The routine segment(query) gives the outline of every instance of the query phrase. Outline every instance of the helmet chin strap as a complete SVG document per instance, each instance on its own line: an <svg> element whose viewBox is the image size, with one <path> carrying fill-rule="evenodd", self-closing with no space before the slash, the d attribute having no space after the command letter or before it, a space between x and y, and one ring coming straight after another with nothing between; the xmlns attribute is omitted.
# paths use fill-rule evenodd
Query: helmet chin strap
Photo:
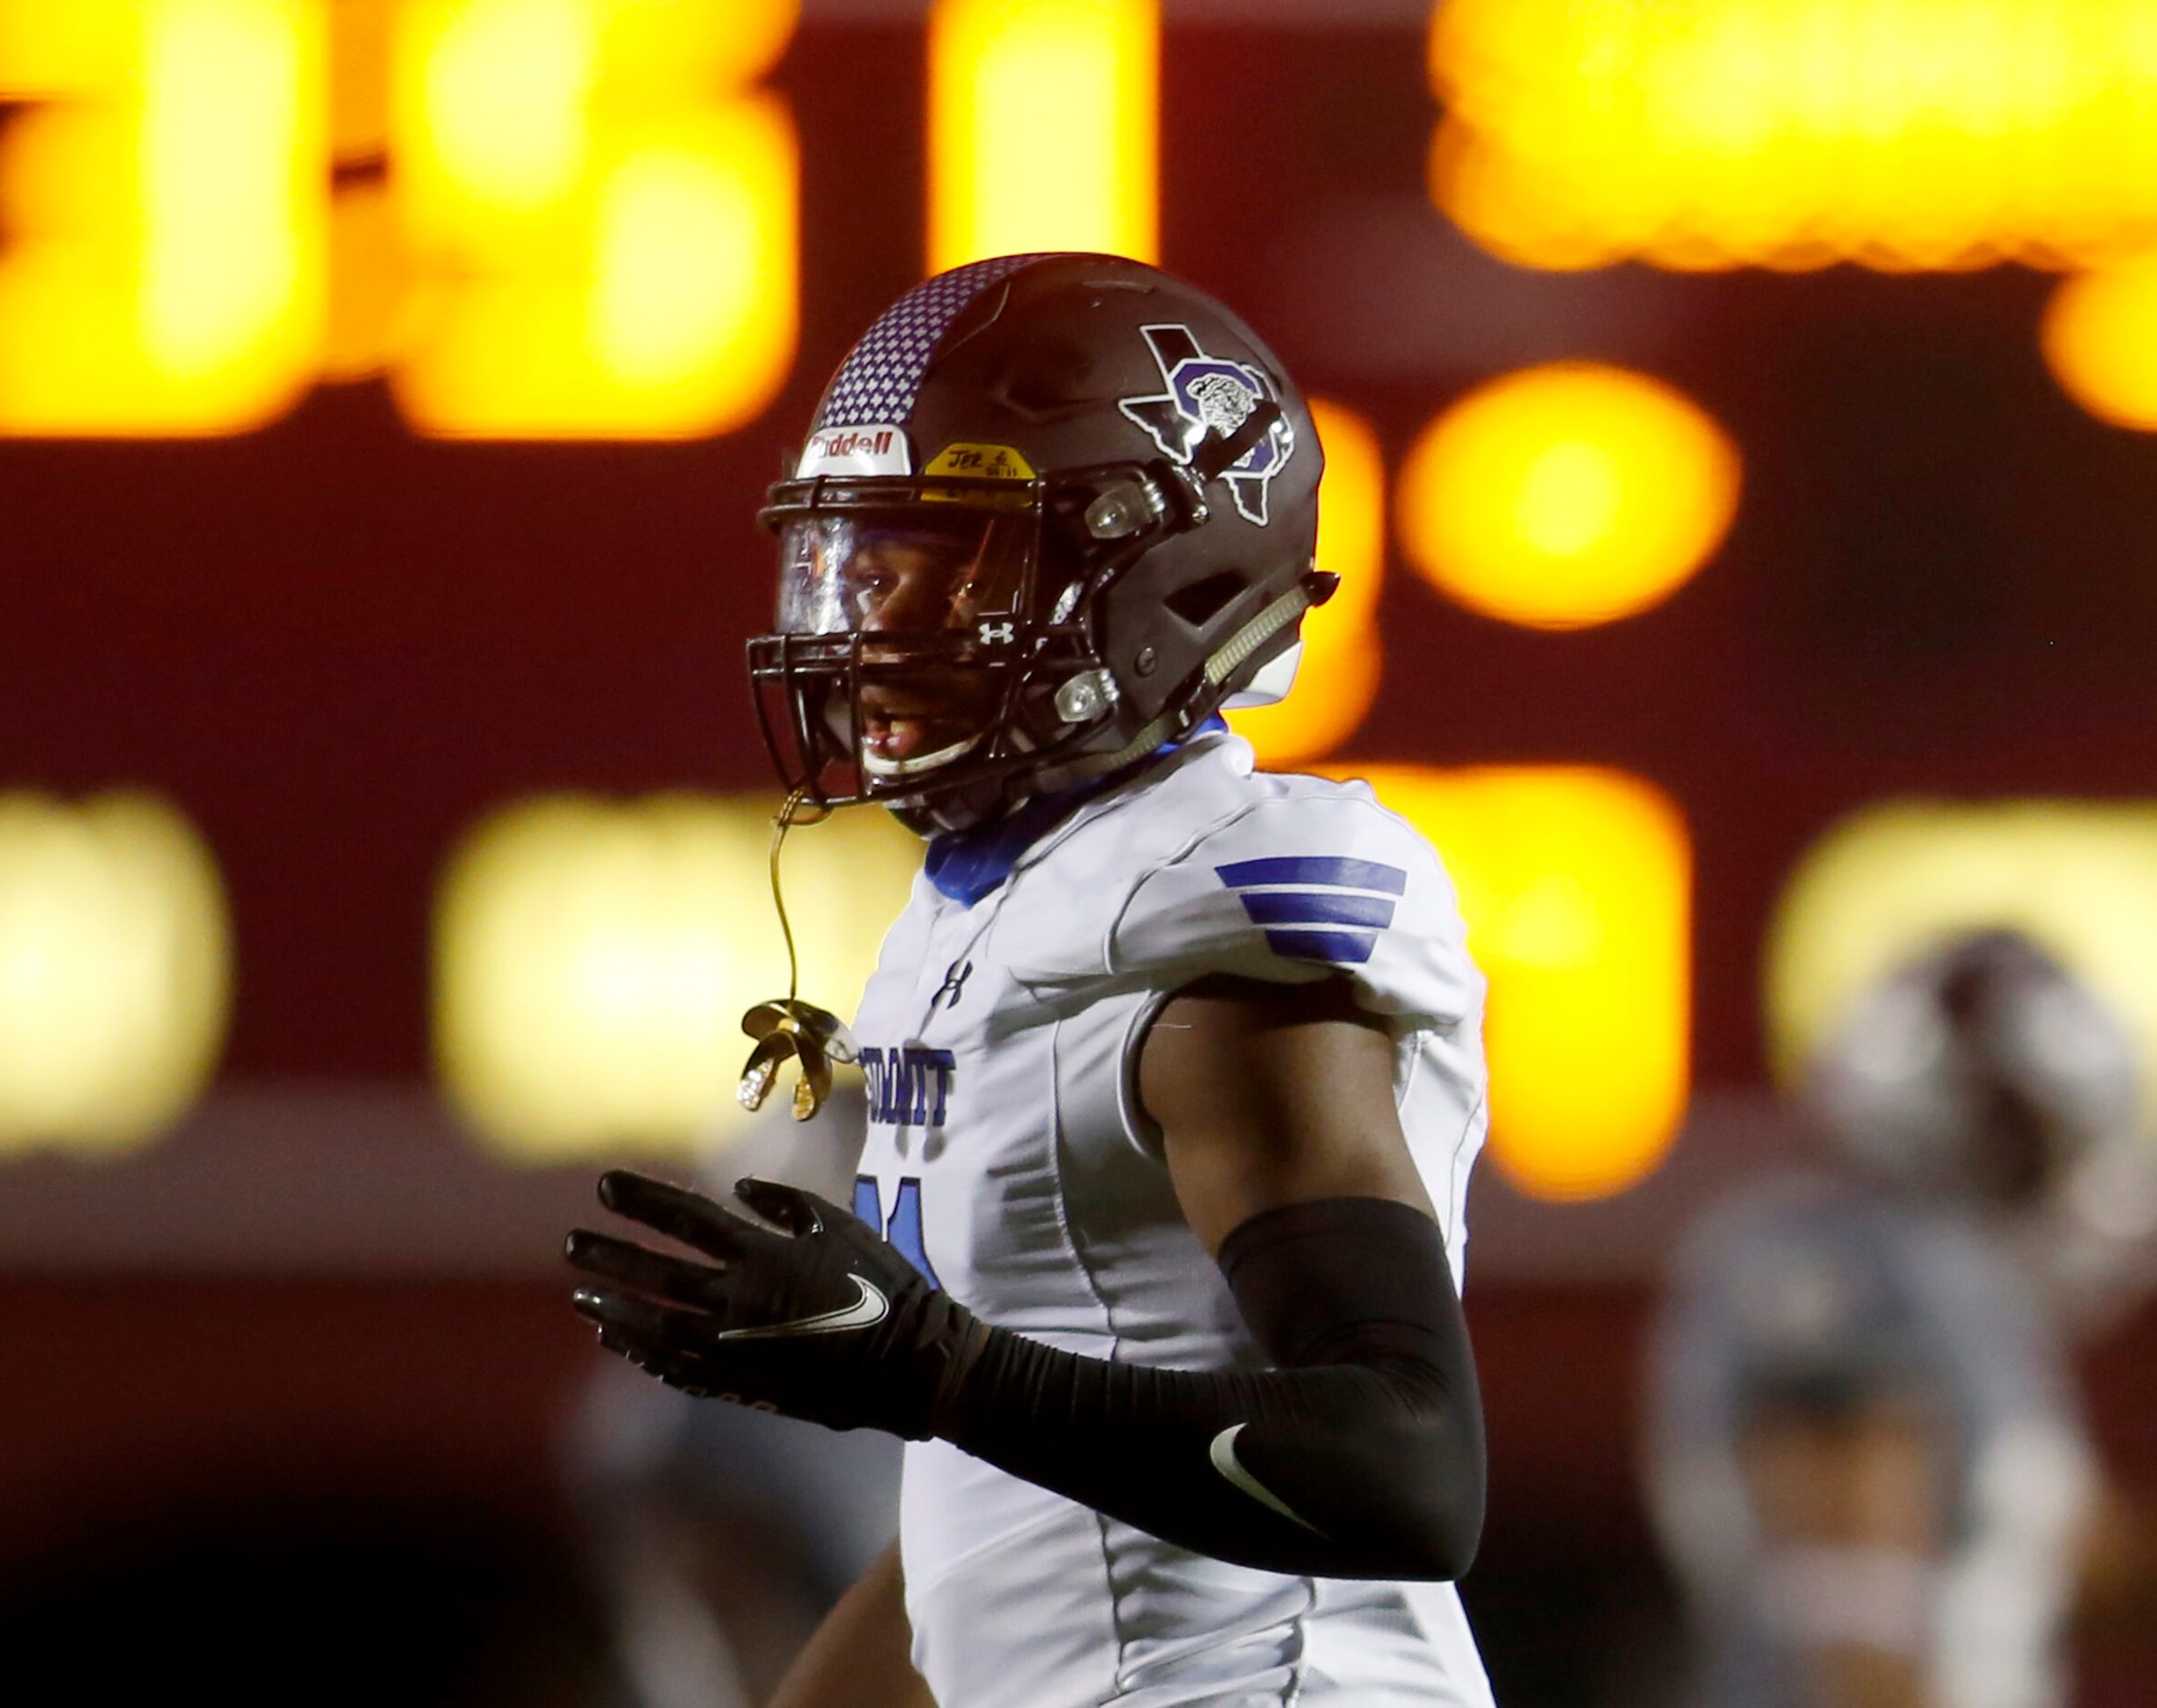
<svg viewBox="0 0 2157 1708"><path fill-rule="evenodd" d="M1202 673L1208 688L1217 688L1257 651L1311 608L1315 598L1307 583L1298 586L1249 619L1205 660ZM1143 759L1196 720L1188 707L1167 710L1143 728L1126 745L1111 753L1087 755L1055 771L1043 773L1041 780L1053 789L1113 772ZM1196 704L1205 706L1203 696Z"/></svg>

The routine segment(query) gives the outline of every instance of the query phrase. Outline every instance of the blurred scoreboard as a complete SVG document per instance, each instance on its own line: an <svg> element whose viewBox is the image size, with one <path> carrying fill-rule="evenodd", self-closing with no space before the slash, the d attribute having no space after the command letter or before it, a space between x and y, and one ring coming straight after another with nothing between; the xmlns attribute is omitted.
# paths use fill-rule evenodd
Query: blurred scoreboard
<svg viewBox="0 0 2157 1708"><path fill-rule="evenodd" d="M701 437L742 427L770 405L798 354L801 135L792 102L768 81L798 25L794 0L88 0L67 7L10 0L0 10L0 91L21 107L5 160L13 240L0 278L0 428L15 434L162 436L246 432L287 414L313 385L386 378L410 427L425 436L542 438ZM1030 6L963 1L936 7L927 33L932 135L928 255L937 269L988 253L1053 246L1154 254L1158 21L1152 0ZM842 130L827 139L872 176L887 162Z"/></svg>
<svg viewBox="0 0 2157 1708"><path fill-rule="evenodd" d="M699 437L741 428L769 407L798 357L804 93L839 49L801 27L798 0L0 0L0 96L14 109L0 170L10 242L0 267L0 433L152 436L245 432L279 417L314 385L386 378L412 429L428 436L539 438ZM1964 269L2011 259L2079 269L2134 261L2157 244L2157 8L2140 0L1824 0L1769 8L1723 0L1669 9L1565 0L1463 0L1429 9L1430 196L1487 250L1531 267L1568 270L1636 257L1690 271L1751 264L1799 271L1847 259L1894 270ZM934 272L988 254L1084 247L1158 258L1163 111L1160 0L937 0L832 12L913 22L916 73L927 107L918 256ZM881 196L910 153L879 132L846 124L806 139ZM1323 48L1325 20L1414 25L1411 7L1276 4L1244 10ZM1255 156L1297 146L1262 107L1237 126ZM2088 326L2055 333L2056 360L2087 369ZM1354 102L1319 72L1305 96Z"/></svg>
<svg viewBox="0 0 2157 1708"><path fill-rule="evenodd" d="M1964 9L1959 57L1934 53L1940 8L1904 0L1786 5L1155 5L1150 0L0 0L0 1145L153 1139L211 1078L435 1079L503 1152L549 1157L690 1131L731 1073L726 1012L774 980L753 830L763 781L739 658L769 608L769 558L749 518L851 338L922 274L993 252L1098 247L1159 260L1237 306L1313 394L1328 457L1321 553L1346 589L1315 620L1298 701L1243 721L1269 762L1368 776L1446 852L1491 980L1497 1159L1525 1188L1560 1199L1622 1191L1666 1154L1694 1086L1764 1078L1762 993L1809 1018L1900 933L1943 927L1913 896L1948 894L2080 942L2157 912L2140 887L2028 880L2141 833L2042 808L2046 854L2003 856L1992 803L2152 794L2148 726L2157 677L2157 446L2132 431L2157 366L2152 101L2157 6L1991 0ZM186 977L124 961L107 903L175 872L166 935ZM58 1092L37 1016L128 1014ZM872 840L828 864L834 894L906 855ZM97 981L175 992L169 1027ZM134 1100L101 1112L83 1088L112 1080ZM855 977L871 923L829 952ZM186 859L134 853L129 825Z"/></svg>

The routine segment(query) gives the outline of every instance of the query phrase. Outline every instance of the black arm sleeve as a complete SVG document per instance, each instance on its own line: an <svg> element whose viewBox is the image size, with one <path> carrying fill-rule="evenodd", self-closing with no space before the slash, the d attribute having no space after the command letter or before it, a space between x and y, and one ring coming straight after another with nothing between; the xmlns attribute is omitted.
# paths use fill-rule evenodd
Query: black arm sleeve
<svg viewBox="0 0 2157 1708"><path fill-rule="evenodd" d="M945 1385L935 1432L977 1457L1166 1540L1237 1563L1286 1572L1338 1577L1453 1579L1466 1572L1479 1537L1484 1508L1485 1457L1479 1400L1469 1342L1439 1229L1422 1211L1390 1200L1344 1198L1285 1206L1251 1218L1225 1241L1218 1261L1255 1340L1280 1369L1227 1372L1174 1371L1079 1357L980 1324Z"/></svg>

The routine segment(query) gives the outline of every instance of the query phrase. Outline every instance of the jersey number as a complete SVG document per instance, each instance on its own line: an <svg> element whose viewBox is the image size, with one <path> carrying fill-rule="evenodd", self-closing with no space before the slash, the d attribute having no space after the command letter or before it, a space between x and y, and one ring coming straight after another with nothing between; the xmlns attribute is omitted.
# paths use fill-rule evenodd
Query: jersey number
<svg viewBox="0 0 2157 1708"><path fill-rule="evenodd" d="M916 1177L902 1177L888 1224L882 1213L879 1181L873 1175L859 1175L854 1182L852 1209L858 1218L882 1231L884 1236L932 1286L942 1287L926 1254L923 1240L920 1179Z"/></svg>

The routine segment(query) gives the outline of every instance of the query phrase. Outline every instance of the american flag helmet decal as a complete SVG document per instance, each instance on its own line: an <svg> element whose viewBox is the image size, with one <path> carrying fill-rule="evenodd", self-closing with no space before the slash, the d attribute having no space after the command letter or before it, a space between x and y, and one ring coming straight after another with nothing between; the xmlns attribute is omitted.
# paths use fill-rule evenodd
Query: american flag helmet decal
<svg viewBox="0 0 2157 1708"><path fill-rule="evenodd" d="M883 313L852 350L827 391L814 429L907 422L934 348L955 319L978 293L1033 264L1053 256L1037 253L991 257L937 275L903 295Z"/></svg>

